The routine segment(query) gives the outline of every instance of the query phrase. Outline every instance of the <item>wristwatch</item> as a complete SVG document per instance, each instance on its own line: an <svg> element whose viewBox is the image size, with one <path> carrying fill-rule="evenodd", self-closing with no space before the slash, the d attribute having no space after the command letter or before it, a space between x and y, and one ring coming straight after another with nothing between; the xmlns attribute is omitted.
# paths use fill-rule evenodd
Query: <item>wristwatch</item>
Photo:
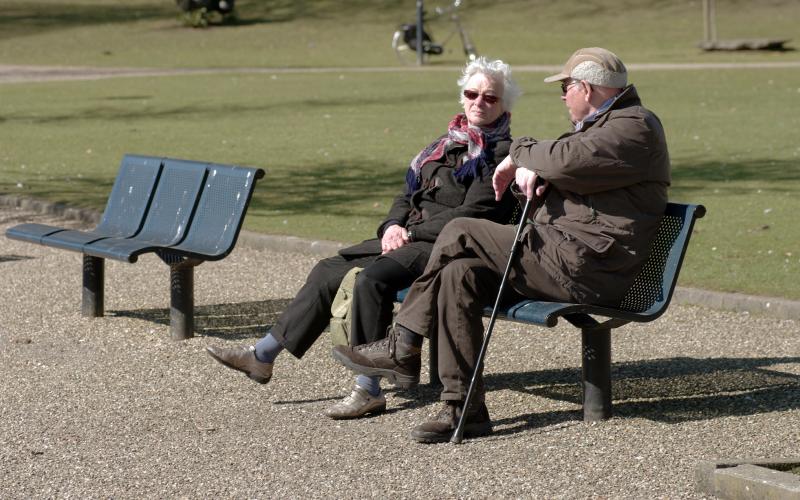
<svg viewBox="0 0 800 500"><path fill-rule="evenodd" d="M407 235L409 242L414 241L414 235L413 230L407 230Z"/></svg>

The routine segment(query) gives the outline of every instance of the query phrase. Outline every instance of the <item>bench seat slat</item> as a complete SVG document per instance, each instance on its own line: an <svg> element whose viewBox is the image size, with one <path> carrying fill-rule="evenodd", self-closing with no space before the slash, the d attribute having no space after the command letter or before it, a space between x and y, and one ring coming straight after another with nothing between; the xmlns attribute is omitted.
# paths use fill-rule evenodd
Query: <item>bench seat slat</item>
<svg viewBox="0 0 800 500"><path fill-rule="evenodd" d="M21 224L8 229L5 234L11 238L63 249L81 252L84 245L109 237L131 237L140 230L161 171L161 159L136 155L125 155L121 163L120 170L115 181L100 222L96 228L90 231L69 230L58 227L39 224Z"/></svg>
<svg viewBox="0 0 800 500"><path fill-rule="evenodd" d="M39 244L42 244L42 239L47 236L64 230L64 228L35 223L23 223L7 229L6 236L13 239Z"/></svg>

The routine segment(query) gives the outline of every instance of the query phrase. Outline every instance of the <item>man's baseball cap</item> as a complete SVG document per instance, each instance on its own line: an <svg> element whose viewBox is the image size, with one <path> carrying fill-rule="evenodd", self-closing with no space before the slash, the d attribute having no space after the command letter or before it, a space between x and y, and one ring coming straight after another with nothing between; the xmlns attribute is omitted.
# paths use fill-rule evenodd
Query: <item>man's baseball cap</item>
<svg viewBox="0 0 800 500"><path fill-rule="evenodd" d="M621 60L613 52L597 47L579 49L569 58L561 72L543 79L546 83L561 81L570 78L574 80L584 80L591 84L605 87L622 88L627 85L627 71Z"/></svg>

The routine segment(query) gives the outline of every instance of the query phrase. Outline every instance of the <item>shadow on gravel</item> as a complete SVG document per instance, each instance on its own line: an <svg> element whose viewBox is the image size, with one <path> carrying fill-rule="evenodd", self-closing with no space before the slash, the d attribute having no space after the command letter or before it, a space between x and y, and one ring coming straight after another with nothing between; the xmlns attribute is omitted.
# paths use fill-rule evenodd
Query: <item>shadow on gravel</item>
<svg viewBox="0 0 800 500"><path fill-rule="evenodd" d="M195 335L233 340L244 337L263 336L289 303L291 299L276 299L272 300L194 306ZM152 322L163 325L169 325L169 309L156 309L124 310L106 311L109 316L129 317Z"/></svg>
<svg viewBox="0 0 800 500"><path fill-rule="evenodd" d="M693 358L680 357L620 363L612 365L612 378L614 413L616 417L643 418L668 423L674 423L800 409L800 375L781 371L780 365L800 364L800 357L744 358ZM581 404L580 369L560 369L519 373L490 374L485 377L487 391L508 389L546 398ZM580 409L574 411L550 412L542 414L532 413L495 422L498 426L506 425L512 427L498 430L497 434L507 434L582 419L582 413Z"/></svg>
<svg viewBox="0 0 800 500"><path fill-rule="evenodd" d="M12 254L7 254L9 255L0 255L0 263L10 262L23 260L27 260L34 259L34 257L28 256L24 256Z"/></svg>

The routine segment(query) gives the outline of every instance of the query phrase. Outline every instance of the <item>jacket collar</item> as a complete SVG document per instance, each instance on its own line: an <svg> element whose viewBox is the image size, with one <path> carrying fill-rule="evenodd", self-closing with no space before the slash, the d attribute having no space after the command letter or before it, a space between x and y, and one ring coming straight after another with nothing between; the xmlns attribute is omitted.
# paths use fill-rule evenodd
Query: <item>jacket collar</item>
<svg viewBox="0 0 800 500"><path fill-rule="evenodd" d="M639 105L640 101L635 87L631 84L624 88L622 92L604 102L598 110L588 116L583 120L575 125L575 131L581 131L600 119L604 115L613 109L619 109L633 105Z"/></svg>

